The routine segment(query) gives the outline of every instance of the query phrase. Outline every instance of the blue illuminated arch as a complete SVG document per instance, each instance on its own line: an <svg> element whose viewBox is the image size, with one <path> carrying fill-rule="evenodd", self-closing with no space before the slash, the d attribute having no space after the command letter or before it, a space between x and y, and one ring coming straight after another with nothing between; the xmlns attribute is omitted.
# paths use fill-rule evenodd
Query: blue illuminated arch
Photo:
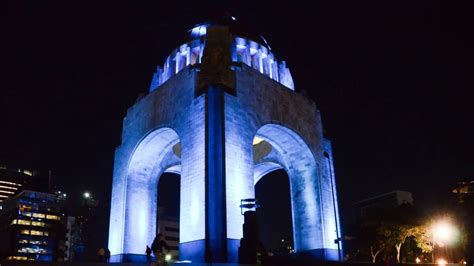
<svg viewBox="0 0 474 266"><path fill-rule="evenodd" d="M163 172L181 172L178 167L180 163L180 159L172 150L173 146L180 142L176 131L170 128L160 128L152 131L143 138L136 147L132 155L127 168L126 180L127 184L126 205L126 212L124 233L127 240L124 244L124 249L133 254L143 254L143 247L151 244L156 234L157 203L156 205L159 178Z"/></svg>
<svg viewBox="0 0 474 266"><path fill-rule="evenodd" d="M181 173L180 198L180 258L197 262L238 262L238 249L243 232L240 204L242 199L255 197L254 183L266 173L283 168L289 173L295 245L298 255L308 255L327 260L337 259L338 219L337 200L330 142L324 139L321 118L316 104L305 96L295 92L292 77L284 61L277 61L268 47L233 33L226 27L216 25L206 28L205 36L193 38L173 51L154 75L149 94L137 101L127 112L123 125L121 146L116 148L111 205L109 245L113 261L132 261L143 254L143 247L150 243L156 231L156 206L158 179L163 172ZM252 140L255 135L261 137L270 148L256 156ZM183 152L174 149L179 143L183 146ZM203 27L196 33L204 33ZM323 156L325 150L330 158Z"/></svg>
<svg viewBox="0 0 474 266"><path fill-rule="evenodd" d="M266 124L258 129L255 135L271 145L273 150L264 157L259 159L254 169L255 185L261 177L271 172L282 168L285 169L289 177L292 212L293 232L293 236L296 252L318 249L324 245L320 228L321 224L320 194L319 177L318 179L316 160L311 150L302 137L293 130L285 126L277 124Z"/></svg>
<svg viewBox="0 0 474 266"><path fill-rule="evenodd" d="M282 169L283 169L283 166L276 162L268 161L264 161L266 162L261 162L255 165L254 168L254 184L256 185L261 178L270 173L277 170Z"/></svg>

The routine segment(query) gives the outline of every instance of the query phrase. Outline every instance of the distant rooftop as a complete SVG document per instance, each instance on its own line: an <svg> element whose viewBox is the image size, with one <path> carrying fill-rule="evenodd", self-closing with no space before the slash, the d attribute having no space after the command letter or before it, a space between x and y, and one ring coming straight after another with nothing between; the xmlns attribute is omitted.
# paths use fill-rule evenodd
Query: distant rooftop
<svg viewBox="0 0 474 266"><path fill-rule="evenodd" d="M34 171L25 169L10 169L5 166L6 165L0 165L0 172L7 172L5 171L11 172L15 172L24 174L29 176L33 176L35 175Z"/></svg>
<svg viewBox="0 0 474 266"><path fill-rule="evenodd" d="M397 190L393 191L374 196L369 198L358 201L352 205L361 205L369 203L376 201L380 201L386 199L393 198L393 196L405 199L408 203L413 204L413 202L412 193L406 191ZM402 205L403 202L398 203Z"/></svg>
<svg viewBox="0 0 474 266"><path fill-rule="evenodd" d="M474 193L474 180L472 181L463 181L458 183L458 187L452 190L454 191L451 192L456 193L463 194Z"/></svg>

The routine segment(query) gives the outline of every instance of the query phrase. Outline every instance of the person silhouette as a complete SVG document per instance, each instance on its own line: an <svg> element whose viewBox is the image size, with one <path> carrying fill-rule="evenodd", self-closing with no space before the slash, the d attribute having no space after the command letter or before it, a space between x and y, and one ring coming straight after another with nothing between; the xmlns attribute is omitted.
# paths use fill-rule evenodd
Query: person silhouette
<svg viewBox="0 0 474 266"><path fill-rule="evenodd" d="M151 249L153 253L156 258L156 265L166 265L166 259L165 261L166 254L169 250L169 246L165 243L164 237L160 232L155 238L152 244Z"/></svg>
<svg viewBox="0 0 474 266"><path fill-rule="evenodd" d="M146 259L147 263L151 262L151 256L152 250L147 244L146 249L146 253L145 251L146 255Z"/></svg>

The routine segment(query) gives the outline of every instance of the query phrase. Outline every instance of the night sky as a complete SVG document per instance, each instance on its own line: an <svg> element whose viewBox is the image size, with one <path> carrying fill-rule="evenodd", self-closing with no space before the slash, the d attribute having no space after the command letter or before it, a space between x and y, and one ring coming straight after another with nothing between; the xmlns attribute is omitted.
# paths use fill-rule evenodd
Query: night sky
<svg viewBox="0 0 474 266"><path fill-rule="evenodd" d="M321 111L326 135L333 143L335 169L343 218L348 222L352 203L366 197L398 189L414 192L415 204L428 208L436 208L437 195L447 194L459 179L473 178L474 150L473 99L470 92L473 88L473 44L469 43L473 30L472 8L460 2L417 1L384 3L364 1L329 1L307 5L278 4L274 1L239 1L233 4L216 4L205 6L206 1L172 1L166 6L160 1L119 3L115 1L72 2L66 1L13 1L0 4L1 30L0 133L0 163L12 167L52 170L54 182L76 196L87 188L103 203L109 200L115 147L120 144L122 119L139 94L146 93L156 66L161 65L170 51L180 45L187 30L206 19L209 11L223 8L265 36L278 59L287 61L295 82L296 91L303 91L315 101ZM267 190L271 190L272 182L267 182Z"/></svg>

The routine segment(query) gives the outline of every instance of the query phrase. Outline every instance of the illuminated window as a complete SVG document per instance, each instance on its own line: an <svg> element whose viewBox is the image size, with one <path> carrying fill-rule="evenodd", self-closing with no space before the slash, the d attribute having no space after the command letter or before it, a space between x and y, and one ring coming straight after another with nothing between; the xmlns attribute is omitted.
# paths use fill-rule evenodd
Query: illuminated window
<svg viewBox="0 0 474 266"><path fill-rule="evenodd" d="M29 212L21 212L21 215L29 217L30 217L33 215Z"/></svg>
<svg viewBox="0 0 474 266"><path fill-rule="evenodd" d="M45 214L38 213L34 213L33 212L32 217L37 218L45 218L46 217Z"/></svg>
<svg viewBox="0 0 474 266"><path fill-rule="evenodd" d="M27 244L28 242L28 240L24 239L20 239L18 242L18 243L23 244Z"/></svg>
<svg viewBox="0 0 474 266"><path fill-rule="evenodd" d="M45 254L46 252L46 250L41 248L24 247L23 247L17 250L19 253L23 253L40 254Z"/></svg>
<svg viewBox="0 0 474 266"><path fill-rule="evenodd" d="M14 183L12 182L4 181L0 181L0 183L5 184L12 185L21 186L21 184Z"/></svg>
<svg viewBox="0 0 474 266"><path fill-rule="evenodd" d="M27 175L32 176L33 174L31 171L27 170L23 170L23 173Z"/></svg>
<svg viewBox="0 0 474 266"><path fill-rule="evenodd" d="M0 198L8 198L8 196L4 195L0 195Z"/></svg>
<svg viewBox="0 0 474 266"><path fill-rule="evenodd" d="M16 187L6 186L0 185L0 188L8 189L17 190L19 189Z"/></svg>
<svg viewBox="0 0 474 266"><path fill-rule="evenodd" d="M46 232L35 230L31 230L30 234L32 235L36 235L41 236L46 235L47 237L47 234L45 234Z"/></svg>
<svg viewBox="0 0 474 266"><path fill-rule="evenodd" d="M20 234L29 235L30 235L30 231L26 229L24 229L20 231Z"/></svg>
<svg viewBox="0 0 474 266"><path fill-rule="evenodd" d="M0 190L0 193L10 194L14 194L14 192L10 191Z"/></svg>
<svg viewBox="0 0 474 266"><path fill-rule="evenodd" d="M59 217L55 215L46 215L46 219L55 220L60 220L60 217Z"/></svg>
<svg viewBox="0 0 474 266"><path fill-rule="evenodd" d="M22 225L31 225L31 221L25 220L21 220L20 218L17 222L17 224Z"/></svg>
<svg viewBox="0 0 474 266"><path fill-rule="evenodd" d="M45 223L43 222L36 221L32 221L31 224L33 226L45 227Z"/></svg>
<svg viewBox="0 0 474 266"><path fill-rule="evenodd" d="M28 258L24 256L10 256L6 259L9 260L27 260Z"/></svg>
<svg viewBox="0 0 474 266"><path fill-rule="evenodd" d="M20 205L20 210L23 210L21 211L26 210L31 210L31 206L25 205Z"/></svg>
<svg viewBox="0 0 474 266"><path fill-rule="evenodd" d="M47 242L45 241L33 240L29 240L30 245L31 244L38 245L47 245Z"/></svg>

